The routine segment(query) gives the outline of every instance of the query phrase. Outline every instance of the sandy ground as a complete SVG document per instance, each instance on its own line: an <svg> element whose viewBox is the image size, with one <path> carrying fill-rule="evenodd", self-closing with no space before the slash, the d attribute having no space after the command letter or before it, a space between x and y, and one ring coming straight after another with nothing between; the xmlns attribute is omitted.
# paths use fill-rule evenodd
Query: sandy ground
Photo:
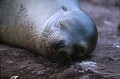
<svg viewBox="0 0 120 79"><path fill-rule="evenodd" d="M4 44L0 44L0 73L1 71L0 79L44 79L120 79L120 32L117 28L120 22L120 8L112 5L113 6L98 5L90 3L84 2L80 4L81 5L84 11L88 13L95 22L96 23L99 35L98 43L96 48L92 55L92 57L86 60L80 62L74 62L69 65L67 65L63 67L55 67L54 64L43 58L38 55L34 54L34 53L27 50L22 49L9 46Z"/></svg>

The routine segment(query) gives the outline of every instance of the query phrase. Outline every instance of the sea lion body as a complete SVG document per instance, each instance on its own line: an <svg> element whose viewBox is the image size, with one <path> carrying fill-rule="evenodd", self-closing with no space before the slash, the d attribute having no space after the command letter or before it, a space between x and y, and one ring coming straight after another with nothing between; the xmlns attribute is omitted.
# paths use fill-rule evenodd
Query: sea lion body
<svg viewBox="0 0 120 79"><path fill-rule="evenodd" d="M97 30L94 23L89 16L82 11L80 7L79 0L1 0L0 3L0 39L1 41L12 45L21 47L40 53L40 55L49 59L61 62L62 60L59 59L66 59L66 58L74 60L74 59L78 59L83 56L89 54L95 49L97 41Z"/></svg>

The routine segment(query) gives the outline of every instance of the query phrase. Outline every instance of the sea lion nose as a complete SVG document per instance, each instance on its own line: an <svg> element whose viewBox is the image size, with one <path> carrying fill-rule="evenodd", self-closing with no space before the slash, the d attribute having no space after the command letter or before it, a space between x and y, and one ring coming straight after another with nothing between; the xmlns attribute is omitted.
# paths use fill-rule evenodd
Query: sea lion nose
<svg viewBox="0 0 120 79"><path fill-rule="evenodd" d="M80 55L78 54L83 55L85 52L85 48L86 50L85 46L78 45L74 45L73 47L74 51L73 53L77 54L75 55Z"/></svg>
<svg viewBox="0 0 120 79"><path fill-rule="evenodd" d="M87 49L85 46L79 45L74 45L76 44L72 45L72 47L65 45L64 46L64 47L59 48L58 52L67 56L70 60L75 61L81 59L86 55L88 50Z"/></svg>
<svg viewBox="0 0 120 79"><path fill-rule="evenodd" d="M51 44L53 45L50 45L56 49L58 48L58 49L62 48L66 46L65 44L65 40L60 40L58 41Z"/></svg>
<svg viewBox="0 0 120 79"><path fill-rule="evenodd" d="M84 56L86 55L87 51L87 50L86 46L80 45L75 45L77 44L73 45L71 49L74 49L70 52L66 52L69 54L67 54L71 59L76 60L80 59Z"/></svg>
<svg viewBox="0 0 120 79"><path fill-rule="evenodd" d="M56 47L60 47L58 49L59 52L63 53L63 52L68 55L71 59L74 59L79 58L83 56L87 53L88 49L87 51L87 46L84 44L78 44L74 42L69 42L65 40L61 40L57 43Z"/></svg>
<svg viewBox="0 0 120 79"><path fill-rule="evenodd" d="M62 48L66 46L65 44L65 40L61 40L59 41L57 46L60 48Z"/></svg>

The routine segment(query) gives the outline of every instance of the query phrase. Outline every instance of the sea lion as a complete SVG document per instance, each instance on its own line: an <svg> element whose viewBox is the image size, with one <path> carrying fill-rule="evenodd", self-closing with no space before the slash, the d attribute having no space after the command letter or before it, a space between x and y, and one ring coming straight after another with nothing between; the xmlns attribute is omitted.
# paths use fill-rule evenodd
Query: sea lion
<svg viewBox="0 0 120 79"><path fill-rule="evenodd" d="M65 62L69 60L71 61L78 60L82 57L89 55L95 49L97 41L98 36L96 27L94 23L90 17L81 9L79 0L0 0L0 40L3 42L16 46L22 47L27 49L38 53L42 56L52 61L61 63Z"/></svg>

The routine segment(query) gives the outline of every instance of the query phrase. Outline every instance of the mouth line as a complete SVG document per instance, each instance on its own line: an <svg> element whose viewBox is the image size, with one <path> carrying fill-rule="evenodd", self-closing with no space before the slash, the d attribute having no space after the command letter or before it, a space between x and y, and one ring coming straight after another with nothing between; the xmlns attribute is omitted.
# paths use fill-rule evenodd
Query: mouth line
<svg viewBox="0 0 120 79"><path fill-rule="evenodd" d="M67 63L73 62L81 60L81 59L85 54L85 49L79 49L75 51L76 50L66 47L62 46L64 47L59 48L57 52L53 54L56 54L52 56L51 57L50 55L51 59L52 62L57 64L58 65L63 65Z"/></svg>
<svg viewBox="0 0 120 79"><path fill-rule="evenodd" d="M76 50L64 47L63 47L59 49L58 52L59 54L62 53L65 55L66 53L66 56L71 60L69 61L74 61L74 59L77 60L75 59L80 59L85 55L87 50L85 49L81 49L83 48Z"/></svg>

